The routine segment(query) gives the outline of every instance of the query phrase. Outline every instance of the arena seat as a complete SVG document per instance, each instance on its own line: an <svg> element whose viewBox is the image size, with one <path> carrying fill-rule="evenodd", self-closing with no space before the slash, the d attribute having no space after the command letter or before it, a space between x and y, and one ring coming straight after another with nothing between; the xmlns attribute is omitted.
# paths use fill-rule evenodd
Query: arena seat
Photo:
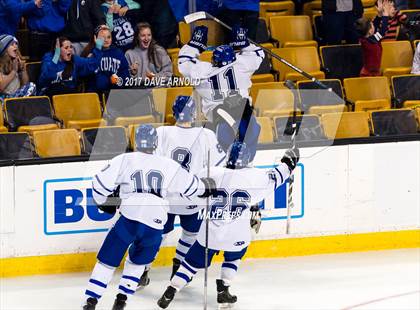
<svg viewBox="0 0 420 310"><path fill-rule="evenodd" d="M413 61L413 52L410 41L385 41L381 43L382 45L382 49L381 68L384 76L390 78L395 75L409 74L410 73Z"/></svg>
<svg viewBox="0 0 420 310"><path fill-rule="evenodd" d="M391 109L393 110L377 111L370 111L370 117L374 136L404 135L403 134L417 134L417 124L415 115L415 111L411 109Z"/></svg>
<svg viewBox="0 0 420 310"><path fill-rule="evenodd" d="M258 138L258 143L273 143L274 141L274 136L273 131L272 120L268 117L257 117L256 119L257 123L261 126L261 129L260 134Z"/></svg>
<svg viewBox="0 0 420 310"><path fill-rule="evenodd" d="M172 106L177 96L191 96L193 93L193 87L187 86L189 87L183 87L161 88L157 88L153 89L153 97L155 105L155 109L164 116L164 120L161 122L167 122L173 124L175 123L172 113Z"/></svg>
<svg viewBox="0 0 420 310"><path fill-rule="evenodd" d="M369 116L367 112L346 112L342 113L329 113L321 115L321 122L323 126L325 135L329 139L355 138L364 137L369 137L370 133L369 124Z"/></svg>
<svg viewBox="0 0 420 310"><path fill-rule="evenodd" d="M4 125L4 119L3 110L1 106L0 109L0 133L5 132L9 131L8 130Z"/></svg>
<svg viewBox="0 0 420 310"><path fill-rule="evenodd" d="M260 13L260 18L258 19L258 23L257 27L256 36L255 42L261 44L265 43L270 42L270 36L267 25L266 20L266 18L261 18L261 11Z"/></svg>
<svg viewBox="0 0 420 310"><path fill-rule="evenodd" d="M348 107L342 104L337 104L339 105L314 105L309 108L308 112L309 114L313 114L320 115L328 113L339 113L346 112L348 111Z"/></svg>
<svg viewBox="0 0 420 310"><path fill-rule="evenodd" d="M411 75L407 75L393 76L391 79L392 91L396 102L396 106L400 109L404 105L405 101L420 100L420 75L413 75L409 74Z"/></svg>
<svg viewBox="0 0 420 310"><path fill-rule="evenodd" d="M124 127L114 126L110 126L108 127L104 127L84 128L81 130L81 134L83 149L85 153L90 154L96 155L101 154L120 154L125 152L127 148L128 144L126 133Z"/></svg>
<svg viewBox="0 0 420 310"><path fill-rule="evenodd" d="M415 108L419 106L420 106L420 100L408 100L404 102L403 107L406 108Z"/></svg>
<svg viewBox="0 0 420 310"><path fill-rule="evenodd" d="M318 115L311 115L306 115L296 117L297 128L296 141L316 141L325 139ZM277 140L279 142L289 142L293 131L292 128L292 122L293 118L289 116L274 117L274 122Z"/></svg>
<svg viewBox="0 0 420 310"><path fill-rule="evenodd" d="M391 107L389 100L385 99L375 99L373 100L357 100L355 103L354 107L354 111L364 111L366 112L374 110L381 110L390 109Z"/></svg>
<svg viewBox="0 0 420 310"><path fill-rule="evenodd" d="M342 105L341 110L343 110L345 105L342 85L340 80L336 79L322 79L320 81L333 91L324 90L320 88L315 82L306 80L297 82L297 86L299 97L301 104L302 110L306 112L313 106Z"/></svg>
<svg viewBox="0 0 420 310"><path fill-rule="evenodd" d="M264 18L269 21L270 17L277 16L287 16L294 15L295 10L295 6L294 2L286 0L286 1L264 2L260 2L260 6L259 17Z"/></svg>
<svg viewBox="0 0 420 310"><path fill-rule="evenodd" d="M34 154L28 133L18 133L12 132L14 133L0 133L0 160L9 160L26 159L30 159L34 158Z"/></svg>
<svg viewBox="0 0 420 310"><path fill-rule="evenodd" d="M42 131L37 131L33 133L33 139L36 153L43 158L50 157L73 156L81 155L81 150L78 132L76 129L71 128L67 129L63 129Z"/></svg>
<svg viewBox="0 0 420 310"><path fill-rule="evenodd" d="M253 101L253 105L256 110L258 116L272 116L273 112L279 113L281 112L293 110L294 96L292 92L284 86L284 84L280 82L269 82L267 83L257 83L252 85L250 91L250 95ZM287 115L290 112L286 112Z"/></svg>
<svg viewBox="0 0 420 310"><path fill-rule="evenodd" d="M155 123L156 121L155 117L152 115L147 115L143 116L123 117L119 117L115 119L114 124L116 126L128 127L130 125L134 124L138 124Z"/></svg>
<svg viewBox="0 0 420 310"><path fill-rule="evenodd" d="M321 64L327 78L330 79L334 78L342 80L345 78L358 77L360 76L360 72L363 66L362 51L360 44L347 44L345 45L341 45L321 46L320 48Z"/></svg>
<svg viewBox="0 0 420 310"><path fill-rule="evenodd" d="M98 94L94 93L79 93L75 94L56 95L52 97L56 117L63 121L65 128L72 128L79 129L89 127L98 127L102 122L103 124L101 106Z"/></svg>
<svg viewBox="0 0 420 310"><path fill-rule="evenodd" d="M391 101L391 96L389 84L387 77L361 77L359 78L352 78L344 79L344 87L346 94L347 100L354 102L356 108L357 104L358 106L357 100L370 100L385 99L388 107L390 107ZM365 101L364 105L368 104Z"/></svg>
<svg viewBox="0 0 420 310"><path fill-rule="evenodd" d="M10 131L28 132L30 134L37 130L57 129L59 127L55 121L53 116L50 102L48 97L44 96L34 96L30 97L8 98L4 102L6 120L9 126Z"/></svg>
<svg viewBox="0 0 420 310"><path fill-rule="evenodd" d="M311 46L316 48L318 46L317 42L313 40L312 26L310 20L309 16L275 16L270 18L270 26L271 35L272 39L279 42L279 47L296 47Z"/></svg>
<svg viewBox="0 0 420 310"><path fill-rule="evenodd" d="M324 79L325 77L324 72L320 71L320 63L318 53L316 47L310 46L312 47L297 47L287 48L273 49L272 52L283 58L289 62L297 67L318 79ZM294 81L307 79L304 76L298 73L288 66L273 58L272 57L273 69L279 72L279 81L290 80Z"/></svg>
<svg viewBox="0 0 420 310"><path fill-rule="evenodd" d="M162 116L155 108L152 89L112 89L109 95L106 106L106 113L104 118L108 118L108 125L126 126L131 123L140 121L145 118L151 119L155 122L161 121Z"/></svg>
<svg viewBox="0 0 420 310"><path fill-rule="evenodd" d="M322 9L321 0L316 0L308 2L307 2L303 4L303 14L308 16L312 19L314 15L317 15L322 14Z"/></svg>
<svg viewBox="0 0 420 310"><path fill-rule="evenodd" d="M30 82L32 82L36 84L38 83L39 75L40 77L42 63L40 62L29 62L27 63L26 64L26 68Z"/></svg>

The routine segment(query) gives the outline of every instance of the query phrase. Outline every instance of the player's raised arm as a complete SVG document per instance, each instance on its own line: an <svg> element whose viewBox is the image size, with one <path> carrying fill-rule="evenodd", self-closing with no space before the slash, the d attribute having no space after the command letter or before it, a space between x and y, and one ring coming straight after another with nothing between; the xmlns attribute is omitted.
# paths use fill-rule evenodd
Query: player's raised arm
<svg viewBox="0 0 420 310"><path fill-rule="evenodd" d="M179 53L178 62L178 66L180 73L186 77L189 77L194 79L198 78L198 79L202 78L207 75L211 71L212 65L208 62L203 62L198 59L200 53L204 51L207 47L207 38L208 28L205 26L199 26L195 28L190 41L185 45L181 49Z"/></svg>
<svg viewBox="0 0 420 310"><path fill-rule="evenodd" d="M240 49L240 53L238 54L237 59L243 66L246 70L252 72L252 73L258 69L264 58L264 51L259 47L255 45L250 43L247 37L247 29L235 26L232 30L232 42L229 44L235 49Z"/></svg>
<svg viewBox="0 0 420 310"><path fill-rule="evenodd" d="M299 149L295 147L296 148L286 150L285 154L281 160L281 164L269 171L269 177L272 183L273 181L275 189L280 186L285 182L292 172L296 167L299 161L300 155Z"/></svg>

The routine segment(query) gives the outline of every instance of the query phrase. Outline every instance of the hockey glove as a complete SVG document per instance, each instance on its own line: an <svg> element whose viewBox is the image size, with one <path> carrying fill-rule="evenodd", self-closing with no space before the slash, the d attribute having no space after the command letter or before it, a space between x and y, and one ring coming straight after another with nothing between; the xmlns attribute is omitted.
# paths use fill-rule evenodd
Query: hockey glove
<svg viewBox="0 0 420 310"><path fill-rule="evenodd" d="M199 198L204 198L212 196L215 196L217 191L216 190L216 184L214 180L215 179L204 177L206 178L201 178L201 181L204 183L205 189L204 193L202 195L198 195Z"/></svg>
<svg viewBox="0 0 420 310"><path fill-rule="evenodd" d="M233 48L237 48L241 49L246 47L250 45L249 41L247 37L248 30L246 28L242 28L238 26L234 26L232 30L232 41L230 44Z"/></svg>
<svg viewBox="0 0 420 310"><path fill-rule="evenodd" d="M251 214L250 225L252 229L254 229L256 233L258 233L262 222L262 218L260 210L258 205L254 205L250 207Z"/></svg>
<svg viewBox="0 0 420 310"><path fill-rule="evenodd" d="M207 49L207 40L208 28L205 26L197 26L194 30L191 40L187 44L191 46L198 49L200 53Z"/></svg>
<svg viewBox="0 0 420 310"><path fill-rule="evenodd" d="M100 210L106 213L111 214L115 214L117 209L118 209L121 204L121 199L119 196L120 186L118 186L113 192L112 194L108 196L106 201L103 204L97 205Z"/></svg>
<svg viewBox="0 0 420 310"><path fill-rule="evenodd" d="M281 162L286 164L288 167L290 172L291 172L295 169L300 157L299 149L295 147L294 149L287 149L282 159L281 158Z"/></svg>

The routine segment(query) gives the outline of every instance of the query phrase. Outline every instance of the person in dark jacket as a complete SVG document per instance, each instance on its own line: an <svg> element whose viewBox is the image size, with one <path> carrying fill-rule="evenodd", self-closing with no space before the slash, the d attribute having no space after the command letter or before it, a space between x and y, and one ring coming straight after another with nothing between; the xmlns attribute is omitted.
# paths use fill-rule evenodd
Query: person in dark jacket
<svg viewBox="0 0 420 310"><path fill-rule="evenodd" d="M382 49L381 40L383 39L388 28L388 20L394 5L386 0L384 1L380 0L381 4L381 20L375 18L374 22L367 18L361 18L356 21L355 27L361 36L360 43L362 47L363 61L363 66L360 73L360 76L378 76L382 74L380 69L382 56Z"/></svg>
<svg viewBox="0 0 420 310"><path fill-rule="evenodd" d="M19 22L22 16L31 12L34 12L38 10L42 7L42 0L38 0L28 1L24 2L19 0L0 0L0 34L8 34L13 36L16 34Z"/></svg>
<svg viewBox="0 0 420 310"><path fill-rule="evenodd" d="M75 55L80 55L82 51L89 41L91 36L94 32L95 28L100 25L106 24L105 17L101 9L101 0L72 0L72 3L66 17L65 23L66 25L61 35L68 38L73 44Z"/></svg>
<svg viewBox="0 0 420 310"><path fill-rule="evenodd" d="M358 35L354 27L355 21L363 16L363 6L361 0L321 0L322 8L322 18L326 45L337 45L342 43L344 39L348 44L352 43L353 44L358 43Z"/></svg>
<svg viewBox="0 0 420 310"><path fill-rule="evenodd" d="M94 73L98 69L102 53L103 40L99 38L95 40L95 47L92 51L92 57L88 58L83 58L74 54L71 41L65 37L60 37L57 40L54 52L47 53L43 58L42 63L41 72L38 84L39 89L41 89L41 94L45 94L51 97L57 94L73 93L77 91L79 79Z"/></svg>
<svg viewBox="0 0 420 310"><path fill-rule="evenodd" d="M91 92L106 93L112 88L116 88L124 85L128 77L130 76L128 63L122 50L112 45L112 35L110 30L107 26L103 25L96 28L94 37L100 38L104 41L99 68L94 72L96 73L88 78L87 91ZM95 44L93 37L91 41L81 54L82 57L92 57Z"/></svg>
<svg viewBox="0 0 420 310"><path fill-rule="evenodd" d="M70 7L72 0L43 0L42 7L40 10L28 14L28 27L30 30L30 37L31 47L29 51L31 60L36 61L41 60L45 53L47 53L51 48L53 46L59 32L62 31L65 25L65 18Z"/></svg>

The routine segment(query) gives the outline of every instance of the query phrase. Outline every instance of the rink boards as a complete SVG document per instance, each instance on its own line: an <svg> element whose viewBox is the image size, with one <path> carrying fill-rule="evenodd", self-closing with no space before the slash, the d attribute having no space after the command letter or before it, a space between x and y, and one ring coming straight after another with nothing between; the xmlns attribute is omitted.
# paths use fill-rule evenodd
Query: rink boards
<svg viewBox="0 0 420 310"><path fill-rule="evenodd" d="M285 184L264 201L263 224L248 252L248 257L275 257L383 249L420 247L420 141L368 144L323 147L314 147L301 149L302 160L295 172L295 180L290 234L286 235L286 207L288 184ZM99 212L91 200L90 178L105 165L107 161L88 161L82 162L0 167L0 230L1 238L0 261L0 277L9 276L90 270L95 261L95 256L108 229L117 218ZM254 164L261 169L270 169L278 163L284 150L259 150ZM166 241L156 261L156 265L168 265L171 261L175 243L181 229L177 228Z"/></svg>

